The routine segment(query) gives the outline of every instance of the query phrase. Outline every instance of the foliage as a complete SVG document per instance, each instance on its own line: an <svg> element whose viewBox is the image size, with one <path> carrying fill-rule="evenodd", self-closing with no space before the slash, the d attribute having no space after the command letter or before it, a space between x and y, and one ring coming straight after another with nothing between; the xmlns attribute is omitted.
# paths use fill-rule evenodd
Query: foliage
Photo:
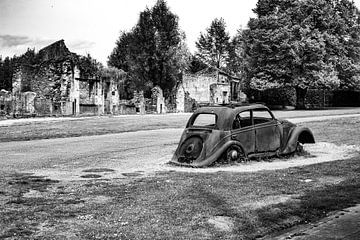
<svg viewBox="0 0 360 240"><path fill-rule="evenodd" d="M258 89L276 88L286 86L293 86L297 92L297 107L303 108L307 88L335 88L339 86L344 88L348 87L353 88L358 82L360 50L360 26L359 13L353 2L346 0L303 0L279 0L275 1L259 0L254 12L258 15L249 21L249 29L243 31L243 39L245 46L245 72L250 87Z"/></svg>
<svg viewBox="0 0 360 240"><path fill-rule="evenodd" d="M190 56L184 41L186 36L180 30L178 24L178 17L171 12L164 0L158 0L151 9L147 8L141 13L138 22L131 31L121 33L114 49L109 57L108 65L126 71L130 80L128 87L132 90L144 90L147 95L151 94L151 87L158 85L163 89L165 95L169 95L175 85L176 82L180 80L180 73L187 67Z"/></svg>
<svg viewBox="0 0 360 240"><path fill-rule="evenodd" d="M332 106L337 107L359 107L360 105L360 91L340 90L336 91L334 91L333 94L331 101Z"/></svg>
<svg viewBox="0 0 360 240"><path fill-rule="evenodd" d="M6 57L3 61L1 57L0 58L0 90L3 89L10 91L12 88L12 79L13 65L13 61L8 57Z"/></svg>
<svg viewBox="0 0 360 240"><path fill-rule="evenodd" d="M210 66L215 67L219 69L225 69L227 64L227 60L229 56L230 42L229 43L230 38L229 34L226 30L226 25L223 18L217 19L216 17L212 22L210 26L206 31L206 33L201 33L198 42L196 42L196 46L198 50L197 56L205 63Z"/></svg>
<svg viewBox="0 0 360 240"><path fill-rule="evenodd" d="M262 102L270 106L282 106L280 107L289 106L294 106L296 102L295 93L295 89L291 87L286 87L282 88L271 88L264 90L261 91L256 89L248 89L246 92L251 102Z"/></svg>
<svg viewBox="0 0 360 240"><path fill-rule="evenodd" d="M111 66L121 69L127 72L129 71L129 67L128 63L129 59L129 48L132 40L132 36L131 33L128 33L124 31L120 33L120 37L119 38L116 42L116 46L113 50L109 57L108 61L108 65Z"/></svg>
<svg viewBox="0 0 360 240"><path fill-rule="evenodd" d="M90 54L85 55L87 56L78 56L77 63L78 64L81 76L81 77L86 78L96 78L100 76L103 68L102 64L98 62L90 56Z"/></svg>
<svg viewBox="0 0 360 240"><path fill-rule="evenodd" d="M230 40L229 47L229 55L227 61L227 71L232 74L236 76L241 76L244 68L244 49L243 32L242 30L238 30L237 34Z"/></svg>
<svg viewBox="0 0 360 240"><path fill-rule="evenodd" d="M199 57L195 55L192 55L191 58L189 65L187 70L188 72L193 74L198 72L202 70L207 68L208 66L199 59Z"/></svg>
<svg viewBox="0 0 360 240"><path fill-rule="evenodd" d="M118 88L120 98L128 98L130 93L126 92L126 88L125 87L127 83L126 80L127 80L126 76L127 74L123 70L115 68L116 67L110 67L108 68L104 68L102 69L100 74L102 79L103 79L106 81L110 79L114 79L113 80L117 86L117 90Z"/></svg>
<svg viewBox="0 0 360 240"><path fill-rule="evenodd" d="M322 108L326 107L327 99L328 101L330 96L331 98L331 92L328 91L324 89L309 89L307 92L305 99L305 105L311 109Z"/></svg>

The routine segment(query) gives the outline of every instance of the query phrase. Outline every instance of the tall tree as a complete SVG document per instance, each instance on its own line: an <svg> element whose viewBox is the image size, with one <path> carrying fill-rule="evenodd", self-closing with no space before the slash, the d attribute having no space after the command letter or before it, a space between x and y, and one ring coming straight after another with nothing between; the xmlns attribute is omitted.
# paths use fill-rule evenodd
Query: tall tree
<svg viewBox="0 0 360 240"><path fill-rule="evenodd" d="M248 22L249 28L244 33L247 78L252 88L263 89L287 86L295 87L297 94L297 108L304 108L304 99L308 88L333 88L345 83L345 79L353 83L357 75L356 72L343 67L350 65L354 66L358 65L359 49L359 31L351 31L351 29L358 29L358 15L355 10L355 5L347 0L279 0L275 1L259 0L257 6L254 11L258 16ZM340 10L345 7L350 11ZM347 73L346 78L341 75ZM350 46L349 42L354 42Z"/></svg>
<svg viewBox="0 0 360 240"><path fill-rule="evenodd" d="M108 65L122 69L128 72L128 76L131 82L128 86L137 89L143 89L149 96L151 93L150 89L156 85L158 85L163 89L166 96L170 93L178 80L179 80L181 71L185 69L188 63L189 55L184 41L185 36L180 30L178 24L178 17L171 12L164 0L158 0L152 9L147 8L141 13L137 24L131 31L121 34L112 53L109 57Z"/></svg>
<svg viewBox="0 0 360 240"><path fill-rule="evenodd" d="M129 71L129 64L128 60L129 56L129 47L132 40L132 34L128 32L122 31L119 38L116 42L116 46L113 50L108 59L107 65L115 67L121 69L127 72Z"/></svg>
<svg viewBox="0 0 360 240"><path fill-rule="evenodd" d="M0 57L0 90L3 89L4 89L4 75L3 62L1 54Z"/></svg>
<svg viewBox="0 0 360 240"><path fill-rule="evenodd" d="M13 60L8 57L6 57L2 63L0 67L0 90L3 89L10 91L12 90L12 85L13 67Z"/></svg>
<svg viewBox="0 0 360 240"><path fill-rule="evenodd" d="M217 19L216 17L211 23L210 27L206 31L206 33L201 33L198 42L196 42L196 46L198 50L197 56L208 65L213 66L219 69L225 69L227 65L227 60L229 55L230 41L229 43L230 38L229 34L226 30L226 26L225 22L223 18Z"/></svg>
<svg viewBox="0 0 360 240"><path fill-rule="evenodd" d="M232 74L239 77L243 74L244 68L244 47L243 34L243 30L239 29L237 33L230 41L229 49L229 53L227 61L227 71Z"/></svg>
<svg viewBox="0 0 360 240"><path fill-rule="evenodd" d="M194 55L192 55L190 60L189 65L187 70L188 72L193 74L198 72L202 70L207 68L208 67L198 56Z"/></svg>

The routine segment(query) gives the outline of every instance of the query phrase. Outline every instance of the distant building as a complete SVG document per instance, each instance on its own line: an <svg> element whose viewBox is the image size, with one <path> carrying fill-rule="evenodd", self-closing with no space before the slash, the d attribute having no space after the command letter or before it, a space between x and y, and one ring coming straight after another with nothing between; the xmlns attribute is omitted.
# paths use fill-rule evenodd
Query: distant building
<svg viewBox="0 0 360 240"><path fill-rule="evenodd" d="M60 40L40 50L36 56L36 64L32 65L19 65L16 69L13 78L13 88L12 92L15 102L13 111L15 115L33 114L38 115L66 115L89 114L96 114L113 113L118 111L119 97L118 85L110 75L102 77L96 76L86 76L80 72L78 62L79 56L69 51L64 42L64 40ZM27 104L32 100L32 105Z"/></svg>
<svg viewBox="0 0 360 240"><path fill-rule="evenodd" d="M240 79L229 75L225 73L212 68L208 68L194 74L184 74L183 78L181 83L179 83L176 89L176 110L179 112L188 112L192 111L195 106L201 104L213 105L214 104L226 104L232 101L240 101L239 97L241 92L240 91Z"/></svg>

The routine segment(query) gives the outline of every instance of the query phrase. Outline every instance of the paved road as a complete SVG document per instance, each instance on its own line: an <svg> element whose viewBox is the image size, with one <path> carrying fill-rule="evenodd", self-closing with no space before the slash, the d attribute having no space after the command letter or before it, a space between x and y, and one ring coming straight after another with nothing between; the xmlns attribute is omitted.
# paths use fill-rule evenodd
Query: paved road
<svg viewBox="0 0 360 240"><path fill-rule="evenodd" d="M356 205L356 206L345 209L341 211L336 212L325 218L315 223L305 225L297 226L292 230L275 237L267 237L263 239L280 240L340 240L356 240L360 239L360 205Z"/></svg>
<svg viewBox="0 0 360 240"><path fill-rule="evenodd" d="M95 136L91 136L68 138L51 139L0 143L1 158L0 163L0 169L7 171L11 171L15 170L42 173L66 172L73 171L75 175L81 174L77 171L92 168L116 168L119 172L127 171L133 172L140 169L156 171L162 163L168 162L179 140L182 129L164 129L160 130L143 131Z"/></svg>
<svg viewBox="0 0 360 240"><path fill-rule="evenodd" d="M160 129L162 130L141 131L125 133L94 136L26 141L16 142L6 142L0 144L1 159L0 160L0 169L7 171L27 171L50 176L54 178L78 178L84 173L81 171L91 168L108 168L115 169L117 173L136 172L152 172L164 170L164 166L170 159L176 147L182 131L182 129ZM359 114L348 114L348 115L295 118L291 119L292 122L301 122L328 119L328 118L360 116Z"/></svg>

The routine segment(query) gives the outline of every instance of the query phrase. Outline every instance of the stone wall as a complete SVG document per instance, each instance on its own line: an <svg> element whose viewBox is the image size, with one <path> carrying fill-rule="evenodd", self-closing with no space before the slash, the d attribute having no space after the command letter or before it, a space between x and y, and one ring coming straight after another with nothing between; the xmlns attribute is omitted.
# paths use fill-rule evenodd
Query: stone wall
<svg viewBox="0 0 360 240"><path fill-rule="evenodd" d="M36 94L36 98L45 99L49 99L54 104L60 107L59 111L61 115L79 114L79 84L75 79L79 74L78 68L72 64L71 60L64 60L62 61L57 61L43 62L42 64L34 66L18 66L14 74L13 89L13 93L16 97L17 101L22 101L21 94L19 93L32 92ZM16 113L20 113L18 106L15 110ZM38 112L39 116L45 114L44 112ZM15 105L19 106L20 102ZM51 110L50 114L52 114Z"/></svg>
<svg viewBox="0 0 360 240"><path fill-rule="evenodd" d="M217 83L217 78L216 73L212 73L214 74L205 74L201 75L185 74L182 81L182 86L186 92L188 92L189 96L194 99L198 102L209 102L210 98L210 85L216 83Z"/></svg>
<svg viewBox="0 0 360 240"><path fill-rule="evenodd" d="M13 111L13 98L11 92L7 91L3 89L1 90L0 91L0 117L9 116Z"/></svg>
<svg viewBox="0 0 360 240"><path fill-rule="evenodd" d="M79 81L79 91L80 105L97 105L98 103L102 101L99 99L99 94L101 99L102 91L102 89L100 81L96 81L91 79L88 80L83 80Z"/></svg>
<svg viewBox="0 0 360 240"><path fill-rule="evenodd" d="M226 83L215 83L210 85L210 103L213 104L228 104L230 99L230 84Z"/></svg>
<svg viewBox="0 0 360 240"><path fill-rule="evenodd" d="M230 77L224 74L214 71L209 73L207 72L203 72L196 74L184 74L182 81L177 87L176 94L176 108L177 112L186 112L193 111L197 105L202 104L227 104L231 100L231 96L237 89L231 87L231 81L229 81Z"/></svg>
<svg viewBox="0 0 360 240"><path fill-rule="evenodd" d="M156 113L162 114L167 112L167 106L166 108L165 98L164 98L162 89L158 86L155 86L152 90L152 101L153 103L156 107Z"/></svg>
<svg viewBox="0 0 360 240"><path fill-rule="evenodd" d="M31 115L36 115L35 106L35 101L36 93L32 92L20 92L22 93L18 93L14 94L12 98L13 104L12 114L16 116L22 115L33 116Z"/></svg>
<svg viewBox="0 0 360 240"><path fill-rule="evenodd" d="M134 96L132 100L130 101L132 106L132 103L135 106L136 110L136 112L141 114L145 114L145 100L143 91L134 91Z"/></svg>

